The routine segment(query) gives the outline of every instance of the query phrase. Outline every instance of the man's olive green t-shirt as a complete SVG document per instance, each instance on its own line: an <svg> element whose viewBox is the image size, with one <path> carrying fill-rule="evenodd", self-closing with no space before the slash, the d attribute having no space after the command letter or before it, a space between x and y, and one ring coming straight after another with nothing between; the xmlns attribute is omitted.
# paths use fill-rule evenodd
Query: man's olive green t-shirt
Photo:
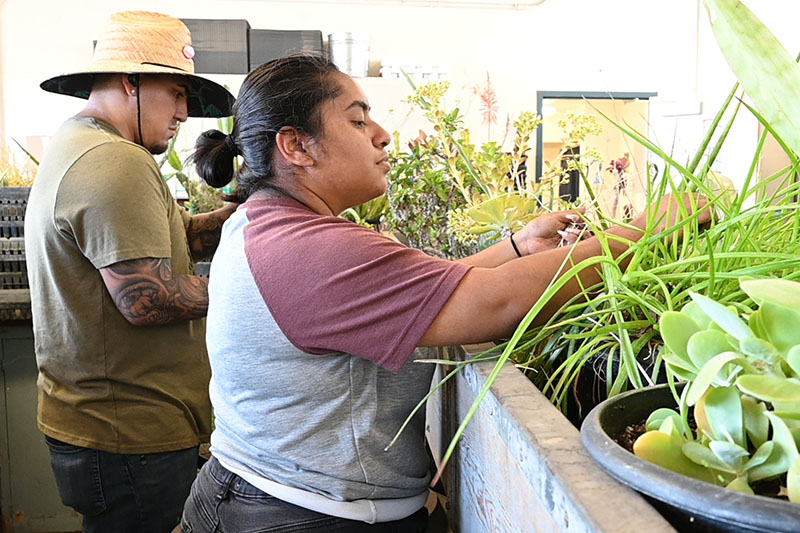
<svg viewBox="0 0 800 533"><path fill-rule="evenodd" d="M117 262L148 257L170 259L173 274L190 274L192 269L185 230L189 215L174 201L152 155L142 147L124 139L110 124L89 117L72 117L57 132L41 164L28 201L25 223L25 244L31 295L36 357L39 370L38 424L44 434L71 444L116 453L152 453L189 448L209 439L211 412L208 391L210 372L204 344L204 320L183 321L161 326L135 326L126 321L111 298L98 270Z"/></svg>

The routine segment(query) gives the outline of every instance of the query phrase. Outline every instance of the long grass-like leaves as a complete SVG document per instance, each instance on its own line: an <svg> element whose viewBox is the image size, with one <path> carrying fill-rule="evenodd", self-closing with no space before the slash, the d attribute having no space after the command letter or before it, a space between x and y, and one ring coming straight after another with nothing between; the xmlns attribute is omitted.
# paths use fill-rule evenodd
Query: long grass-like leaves
<svg viewBox="0 0 800 533"><path fill-rule="evenodd" d="M38 159L30 152L16 139L12 137L12 141L20 148L33 163L37 166L40 164Z"/></svg>
<svg viewBox="0 0 800 533"><path fill-rule="evenodd" d="M550 284L548 288L526 315L517 328L499 358L488 378L486 383L476 398L467 414L457 430L442 459L441 464L432 484L435 485L455 449L457 443L488 392L505 364L509 359L514 347L530 326L533 321L546 304L567 283L584 269L607 262L608 258L600 256L587 259L574 266L560 277L561 271L570 259L572 254L568 254L565 258L564 263Z"/></svg>
<svg viewBox="0 0 800 533"><path fill-rule="evenodd" d="M508 360L515 362L553 403L566 410L576 380L583 370L603 370L606 378L605 389L609 396L656 381L664 367L657 320L667 310L679 310L690 301L690 290L744 310L752 304L737 282L741 276L772 277L800 280L800 208L797 203L800 186L795 180L800 164L800 130L795 124L800 118L800 68L782 55L770 57L777 45L761 25L752 23L752 13L738 10L739 0L704 0L716 18L712 23L722 48L756 108L736 97L740 84L734 85L691 160L684 166L640 132L626 124L619 123L595 108L596 112L627 136L660 158L666 165L658 183L647 182L647 203L651 216L666 193L694 191L706 196L719 217L707 227L699 227L696 214L684 218L677 227L655 232L656 221L650 220L640 240L630 245L621 257L614 257L602 231L615 222L601 212L590 226L601 243L602 255L582 261L551 281L549 287L524 318L510 339L496 349L501 352L493 369L449 445L435 479L440 476L465 429ZM712 165L725 143L742 105L765 126L742 187L735 195L709 182ZM594 287L586 287L543 324L532 328L533 321L558 290L585 268L600 268L603 280ZM756 179L766 135L773 135L792 163L775 175ZM686 417L685 388L682 397L677 392L677 377L667 369L665 378L682 407L681 416ZM743 66L763 62L742 75ZM446 379L465 367L459 362ZM779 72L771 79L769 69L774 67ZM737 37L736 28L749 35ZM735 98L737 108L729 110ZM627 270L619 268L627 260Z"/></svg>
<svg viewBox="0 0 800 533"><path fill-rule="evenodd" d="M710 142L721 120L739 88L739 82L737 81L721 107L716 114L706 134L698 148L693 158L688 165L687 168L690 172L694 173L703 157Z"/></svg>

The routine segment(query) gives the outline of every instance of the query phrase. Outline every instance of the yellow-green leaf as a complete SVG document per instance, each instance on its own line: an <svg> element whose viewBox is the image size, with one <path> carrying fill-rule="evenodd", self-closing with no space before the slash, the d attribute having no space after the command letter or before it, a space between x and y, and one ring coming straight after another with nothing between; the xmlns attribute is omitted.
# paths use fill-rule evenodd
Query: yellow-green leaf
<svg viewBox="0 0 800 533"><path fill-rule="evenodd" d="M769 420L765 415L766 407L764 403L760 402L749 396L743 395L741 398L742 407L746 431L755 446L759 447L767 440L769 428Z"/></svg>
<svg viewBox="0 0 800 533"><path fill-rule="evenodd" d="M636 456L667 469L699 480L715 484L715 476L712 471L695 463L685 456L682 450L683 441L675 436L657 431L650 431L642 435L635 441L633 449Z"/></svg>
<svg viewBox="0 0 800 533"><path fill-rule="evenodd" d="M735 350L728 340L728 336L723 331L707 330L695 333L689 339L687 346L687 351L691 360L697 368L701 368L713 357L723 352Z"/></svg>
<svg viewBox="0 0 800 533"><path fill-rule="evenodd" d="M740 282L741 289L750 296L757 304L761 305L765 302L771 302L778 305L800 311L800 283L791 280L781 279L742 279Z"/></svg>
<svg viewBox="0 0 800 533"><path fill-rule="evenodd" d="M791 403L800 402L800 383L789 379L780 377L763 375L751 375L747 374L739 377L736 381L736 386L745 393L762 400L770 402L786 402Z"/></svg>
<svg viewBox="0 0 800 533"><path fill-rule="evenodd" d="M176 170L179 171L183 169L183 165L180 158L175 150L171 150L168 157L168 161L171 167Z"/></svg>
<svg viewBox="0 0 800 533"><path fill-rule="evenodd" d="M726 488L747 494L754 494L754 492L747 482L747 476L741 476L736 478L727 485Z"/></svg>
<svg viewBox="0 0 800 533"><path fill-rule="evenodd" d="M791 502L800 503L800 456L792 462L787 474L787 481L788 497Z"/></svg>
<svg viewBox="0 0 800 533"><path fill-rule="evenodd" d="M741 359L741 355L735 352L724 352L710 359L700 370L692 383L686 397L687 403L690 406L694 405L712 384L722 368L727 364L738 359Z"/></svg>
<svg viewBox="0 0 800 533"><path fill-rule="evenodd" d="M659 329L666 345L671 352L690 365L687 366L681 365L688 370L695 366L692 362L687 349L688 342L692 335L701 330L694 320L685 314L672 311L668 311L663 313L659 320Z"/></svg>
<svg viewBox="0 0 800 533"><path fill-rule="evenodd" d="M714 34L722 52L731 68L763 117L770 123L775 131L794 152L800 154L800 68L786 50L775 37L753 13L738 0L705 0Z"/></svg>
<svg viewBox="0 0 800 533"><path fill-rule="evenodd" d="M703 311L707 315L719 326L726 332L739 340L744 338L753 336L752 330L743 322L736 313L730 309L706 296L689 291L691 297Z"/></svg>

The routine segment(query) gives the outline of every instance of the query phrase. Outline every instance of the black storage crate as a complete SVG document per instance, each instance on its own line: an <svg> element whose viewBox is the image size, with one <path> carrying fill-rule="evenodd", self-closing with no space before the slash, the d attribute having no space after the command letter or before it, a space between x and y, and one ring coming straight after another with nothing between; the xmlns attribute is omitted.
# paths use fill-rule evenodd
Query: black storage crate
<svg viewBox="0 0 800 533"><path fill-rule="evenodd" d="M0 187L0 321L27 319L31 318L29 287L25 257L24 234L24 223L28 197L30 192L30 187Z"/></svg>
<svg viewBox="0 0 800 533"><path fill-rule="evenodd" d="M223 74L247 74L249 65L248 52L248 34L250 30L249 22L242 19L181 19L191 32L193 47L196 53L194 60L196 73Z"/></svg>
<svg viewBox="0 0 800 533"><path fill-rule="evenodd" d="M317 30L258 30L251 29L249 33L249 62L250 69L262 64L281 57L300 53L322 55L323 49L322 31Z"/></svg>
<svg viewBox="0 0 800 533"><path fill-rule="evenodd" d="M2 262L0 274L0 289L4 290L11 289L29 289L25 258L24 240L22 237L0 238L0 257L2 257Z"/></svg>
<svg viewBox="0 0 800 533"><path fill-rule="evenodd" d="M25 211L30 190L30 187L0 187L0 237L9 238L24 237L24 223Z"/></svg>
<svg viewBox="0 0 800 533"><path fill-rule="evenodd" d="M30 191L30 187L0 187L0 261L0 290L15 289L25 289L29 288L25 259L24 234L24 226L25 212Z"/></svg>

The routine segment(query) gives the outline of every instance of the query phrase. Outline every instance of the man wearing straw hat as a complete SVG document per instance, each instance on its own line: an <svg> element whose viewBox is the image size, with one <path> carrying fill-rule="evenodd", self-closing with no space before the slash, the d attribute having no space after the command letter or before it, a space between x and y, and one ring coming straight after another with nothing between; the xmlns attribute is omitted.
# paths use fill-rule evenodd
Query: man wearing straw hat
<svg viewBox="0 0 800 533"><path fill-rule="evenodd" d="M209 214L190 217L173 199L152 154L164 153L178 126L187 116L228 117L234 97L222 86L195 75L190 32L180 20L157 13L125 12L112 15L97 42L92 64L84 71L50 78L41 84L43 90L89 99L83 111L66 121L53 139L31 192L26 213L26 252L30 280L39 392L38 423L50 449L51 462L62 501L84 516L84 532L169 531L177 525L198 465L198 443L207 441L211 424L208 384L210 375L204 341L204 320L208 303L207 281L192 274L191 258L213 254L222 224L235 207L233 203Z"/></svg>

